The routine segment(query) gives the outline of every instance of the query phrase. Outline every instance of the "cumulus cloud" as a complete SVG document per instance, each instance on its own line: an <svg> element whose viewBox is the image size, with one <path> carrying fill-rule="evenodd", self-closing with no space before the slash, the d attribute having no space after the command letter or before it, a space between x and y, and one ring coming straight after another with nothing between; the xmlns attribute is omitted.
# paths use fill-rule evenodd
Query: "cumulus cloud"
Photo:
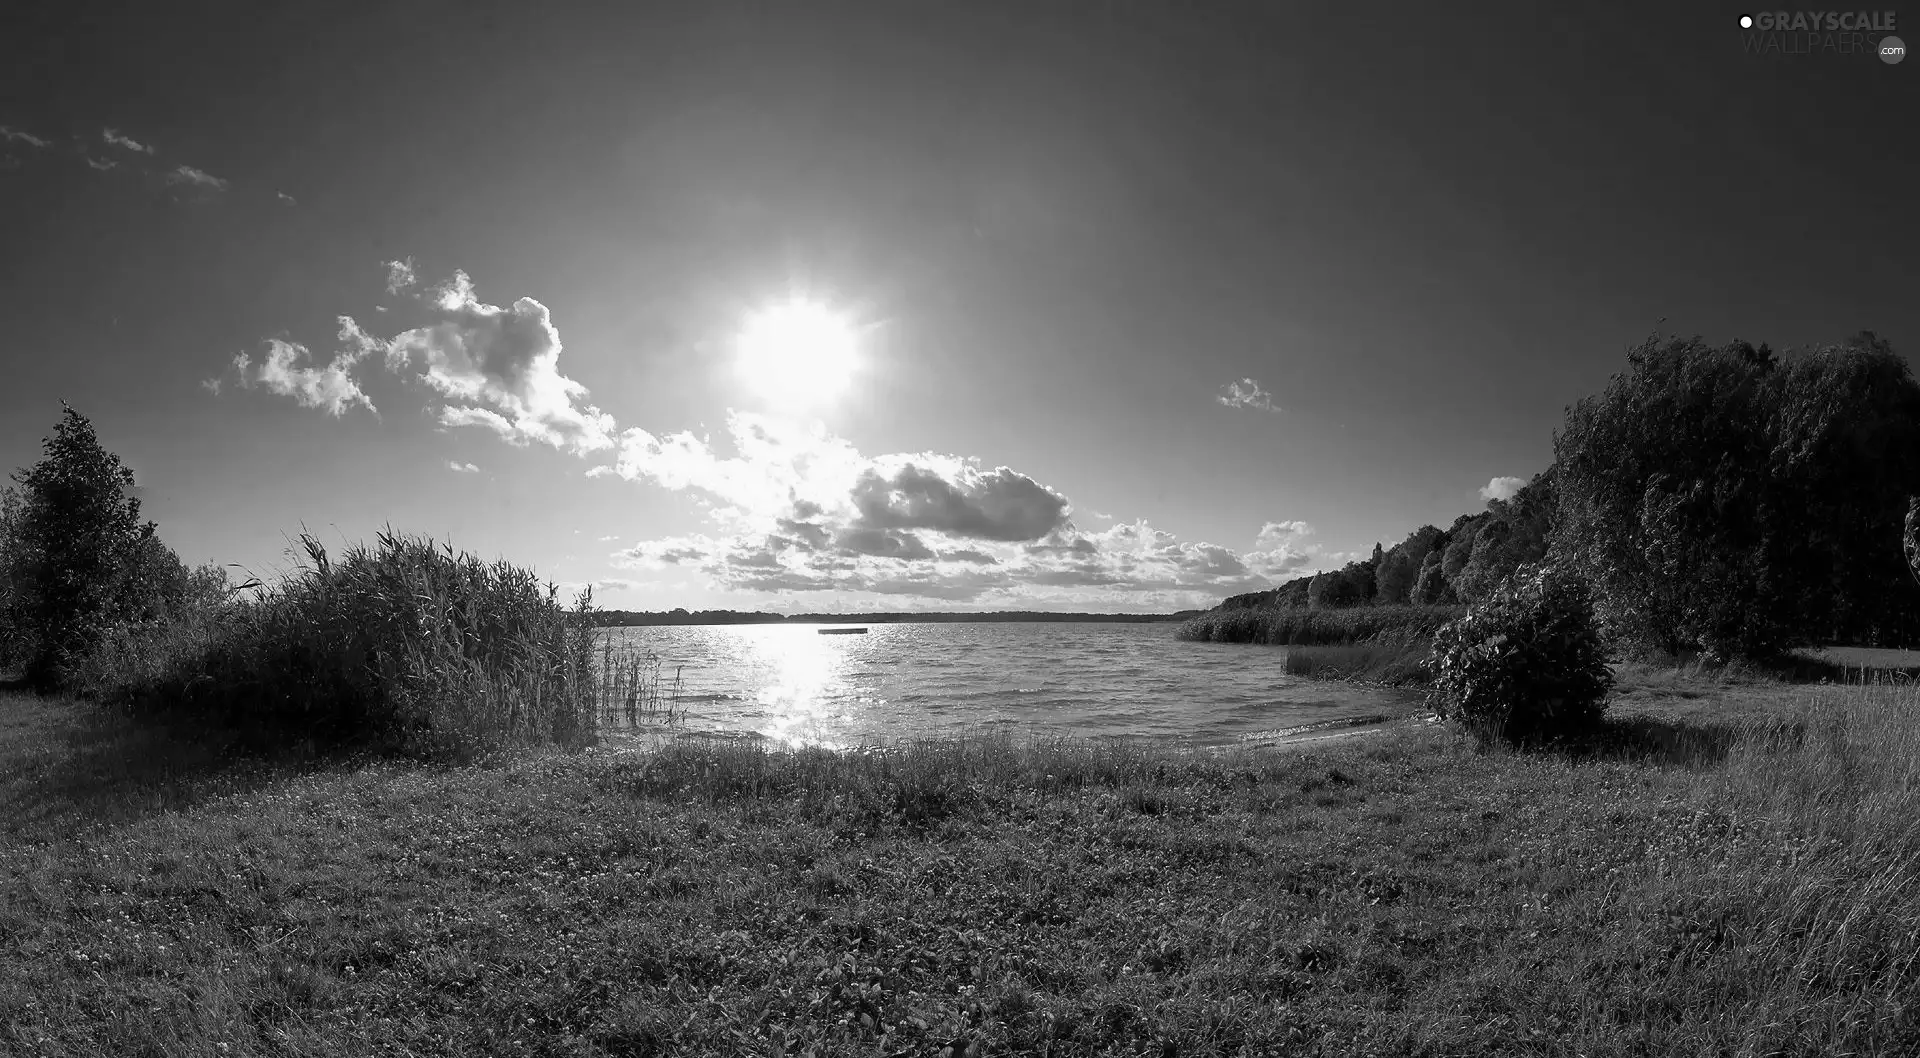
<svg viewBox="0 0 1920 1058"><path fill-rule="evenodd" d="M1262 388L1258 382L1251 378L1245 378L1223 387L1223 392L1215 398L1218 403L1231 408L1249 408L1262 411L1275 412L1281 410L1273 404L1272 394Z"/></svg>
<svg viewBox="0 0 1920 1058"><path fill-rule="evenodd" d="M1116 522L1096 532L1080 528L1065 493L1014 468L938 452L867 454L819 424L804 425L767 415L729 410L720 436L616 427L613 417L586 403L587 388L560 373L561 339L547 306L526 296L505 307L483 302L464 272L435 287L420 287L410 262L387 262L388 288L404 299L395 314L413 326L387 338L342 315L333 359L321 367L302 345L275 340L262 363L235 357L239 379L340 416L356 404L374 408L355 374L377 363L430 395L425 411L444 428L479 427L516 446L540 442L580 456L611 450L588 474L686 493L702 508L709 525L700 533L636 543L611 554L616 566L701 575L718 589L762 595L831 592L842 602L910 598L1019 607L1162 609L1209 605L1223 595L1265 588L1330 558L1309 541L1311 525L1278 520L1262 526L1250 551L1182 538L1142 521ZM476 465L452 461L449 470L472 474Z"/></svg>
<svg viewBox="0 0 1920 1058"><path fill-rule="evenodd" d="M451 280L432 291L427 303L436 319L430 324L401 333L385 343L387 366L397 372L419 372L418 377L449 402L440 412L440 422L449 425L482 425L519 444L539 442L574 452L588 452L613 447L614 419L584 401L588 388L560 373L558 365L563 346L546 305L524 296L508 308L481 302L467 274L456 271ZM395 272L397 262L389 263L389 285L409 274Z"/></svg>
<svg viewBox="0 0 1920 1058"><path fill-rule="evenodd" d="M1508 476L1493 477L1485 486L1480 488L1479 493L1484 500L1508 500L1527 483L1524 478Z"/></svg>
<svg viewBox="0 0 1920 1058"><path fill-rule="evenodd" d="M1312 565L1325 565L1327 559L1312 545L1303 543L1303 538L1314 534L1314 529L1308 522L1296 520L1284 522L1268 522L1256 533L1254 548L1243 556L1248 568L1271 579L1284 580L1303 573Z"/></svg>
<svg viewBox="0 0 1920 1058"><path fill-rule="evenodd" d="M168 184L190 186L198 189L212 191L224 191L229 188L230 182L191 166L180 165L166 175L165 180Z"/></svg>
<svg viewBox="0 0 1920 1058"><path fill-rule="evenodd" d="M49 145L49 141L24 131L15 129L9 126L0 125L0 138L8 142L23 142L35 148L43 148Z"/></svg>
<svg viewBox="0 0 1920 1058"><path fill-rule="evenodd" d="M321 409L331 416L343 416L350 407L363 406L371 413L377 409L352 376L358 359L352 350L343 350L324 366L311 366L312 357L305 345L269 338L266 358L256 366L245 351L236 355L233 363L243 387L262 386L274 394L292 397L299 405Z"/></svg>
<svg viewBox="0 0 1920 1058"><path fill-rule="evenodd" d="M102 131L102 138L107 144L124 148L137 153L151 154L155 151L152 146L141 143L121 134L117 130L105 127Z"/></svg>
<svg viewBox="0 0 1920 1058"><path fill-rule="evenodd" d="M372 408L353 373L365 360L380 360L389 371L422 385L434 395L426 410L444 427L482 427L519 446L538 442L578 454L614 447L614 419L586 402L587 388L560 373L561 340L547 307L525 296L508 308L482 302L465 272L457 272L444 284L410 299L426 322L387 339L373 334L348 315L339 317L338 351L325 373L325 392L352 395ZM387 262L388 288L394 290L414 285L411 262ZM282 371L277 375L288 394L313 392L323 383ZM289 371L294 361L284 352L277 363Z"/></svg>
<svg viewBox="0 0 1920 1058"><path fill-rule="evenodd" d="M480 468L476 465L470 462L464 463L457 461L449 461L448 466L450 470L459 473L478 473Z"/></svg>

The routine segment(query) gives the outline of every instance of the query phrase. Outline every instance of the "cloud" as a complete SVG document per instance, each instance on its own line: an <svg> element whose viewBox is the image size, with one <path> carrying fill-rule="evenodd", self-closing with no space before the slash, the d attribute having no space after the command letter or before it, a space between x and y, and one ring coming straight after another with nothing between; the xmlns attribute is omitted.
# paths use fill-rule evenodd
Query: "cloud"
<svg viewBox="0 0 1920 1058"><path fill-rule="evenodd" d="M401 333L384 344L388 368L406 374L419 367L418 377L450 403L440 410L440 422L449 425L484 425L518 445L536 441L579 454L614 447L614 418L584 401L588 388L560 373L561 340L547 306L527 296L507 308L480 302L466 273L456 271L450 281L432 290L426 303L436 319L430 324ZM389 286L412 275L398 262L389 262Z"/></svg>
<svg viewBox="0 0 1920 1058"><path fill-rule="evenodd" d="M8 142L23 142L35 148L43 148L49 145L49 141L21 130L15 129L9 126L0 126L0 138Z"/></svg>
<svg viewBox="0 0 1920 1058"><path fill-rule="evenodd" d="M1002 541L1032 541L1063 526L1069 509L1064 496L1005 466L988 471L953 457L925 457L925 466L910 457L888 457L862 475L852 495L860 527L935 530L957 538ZM899 463L890 475L884 471L888 463Z"/></svg>
<svg viewBox="0 0 1920 1058"><path fill-rule="evenodd" d="M201 386L210 391L213 395L218 396L221 390L223 384L221 379L217 377L211 377L202 381Z"/></svg>
<svg viewBox="0 0 1920 1058"><path fill-rule="evenodd" d="M313 359L306 346L277 339L269 339L266 359L256 366L245 351L235 355L233 363L243 389L259 385L278 395L291 397L302 406L322 409L330 415L340 417L353 406L364 406L370 413L377 410L353 377L353 369L367 352L350 348L339 351L326 366L304 366Z"/></svg>
<svg viewBox="0 0 1920 1058"><path fill-rule="evenodd" d="M116 129L106 128L102 130L102 140L111 145L118 146L137 153L153 154L155 150L152 146L140 143L129 137L120 134Z"/></svg>
<svg viewBox="0 0 1920 1058"><path fill-rule="evenodd" d="M476 473L481 469L471 462L466 463L462 463L458 461L449 461L448 466L450 470L459 473Z"/></svg>
<svg viewBox="0 0 1920 1058"><path fill-rule="evenodd" d="M1479 493L1484 500L1508 500L1520 489L1526 485L1526 480L1519 477L1502 476L1493 478L1485 485L1480 488Z"/></svg>
<svg viewBox="0 0 1920 1058"><path fill-rule="evenodd" d="M386 262L386 266L388 275L386 289L390 295L397 295L416 284L417 280L415 275L413 259L410 257L403 261L397 260Z"/></svg>
<svg viewBox="0 0 1920 1058"><path fill-rule="evenodd" d="M364 360L379 359L390 372L422 384L433 396L426 409L444 427L474 426L491 430L510 443L522 446L538 442L578 454L614 447L615 419L584 401L588 389L558 371L562 344L547 307L525 296L507 308L481 302L465 272L456 272L445 284L408 299L425 323L386 339L371 333L349 316L339 316L339 349L328 369L308 369L328 374L324 383L281 373L282 393L313 393L316 387L372 408L353 373ZM390 291L415 284L410 262L387 262ZM293 360L283 353L276 369L291 368Z"/></svg>
<svg viewBox="0 0 1920 1058"><path fill-rule="evenodd" d="M110 170L116 167L118 163L112 160L96 159L90 156L85 159L89 167L97 171L105 171Z"/></svg>
<svg viewBox="0 0 1920 1058"><path fill-rule="evenodd" d="M1250 569L1271 579L1284 580L1304 573L1310 565L1326 565L1329 556L1322 555L1315 546L1301 543L1301 538L1315 534L1314 528L1306 521L1268 522L1256 534L1254 548L1242 557Z"/></svg>
<svg viewBox="0 0 1920 1058"><path fill-rule="evenodd" d="M180 165L166 175L165 180L170 185L188 185L198 189L213 191L226 191L231 183L192 166Z"/></svg>
<svg viewBox="0 0 1920 1058"><path fill-rule="evenodd" d="M700 533L634 543L611 554L615 566L704 576L717 589L760 596L834 592L834 603L900 606L904 597L1010 608L1169 609L1210 605L1224 595L1265 588L1333 559L1308 540L1313 527L1295 520L1262 525L1250 551L1181 538L1142 521L1116 522L1096 532L1079 528L1065 493L1015 468L939 452L864 453L823 426L730 409L717 435L624 428L586 401L587 388L560 373L561 339L547 306L526 296L505 307L483 302L462 271L437 287L419 288L410 262L387 262L388 286L404 299L394 315L413 325L389 339L339 316L338 349L323 368L298 344L274 340L263 365L235 358L242 385L260 385L338 416L357 404L373 409L355 374L375 362L430 395L425 411L445 429L477 426L516 446L539 442L582 457L611 450L585 473L688 494L708 523Z"/></svg>
<svg viewBox="0 0 1920 1058"><path fill-rule="evenodd" d="M297 200L292 196L284 192L276 191L276 198L290 205L297 205Z"/></svg>
<svg viewBox="0 0 1920 1058"><path fill-rule="evenodd" d="M1215 398L1218 403L1231 408L1250 408L1263 411L1274 412L1281 411L1272 403L1272 394L1262 389L1258 382L1251 378L1245 378L1223 387L1223 392Z"/></svg>

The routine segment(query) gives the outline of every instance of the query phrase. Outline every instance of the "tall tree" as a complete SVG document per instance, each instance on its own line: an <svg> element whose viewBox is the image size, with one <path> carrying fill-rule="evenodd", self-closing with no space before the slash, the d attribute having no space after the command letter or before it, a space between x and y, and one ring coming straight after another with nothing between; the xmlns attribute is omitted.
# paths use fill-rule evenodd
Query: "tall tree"
<svg viewBox="0 0 1920 1058"><path fill-rule="evenodd" d="M155 544L153 523L141 523L139 500L130 494L135 477L117 456L102 447L88 418L64 404L63 417L43 443L44 457L30 469L15 473L24 497L15 535L18 577L10 606L12 623L29 638L25 667L28 680L42 689L58 689L113 622L127 617L137 560Z"/></svg>

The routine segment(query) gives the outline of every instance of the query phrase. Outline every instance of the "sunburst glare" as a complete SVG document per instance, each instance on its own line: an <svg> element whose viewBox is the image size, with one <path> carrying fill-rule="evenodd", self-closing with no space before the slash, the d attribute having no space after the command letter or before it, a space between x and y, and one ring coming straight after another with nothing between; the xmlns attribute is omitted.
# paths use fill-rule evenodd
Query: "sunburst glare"
<svg viewBox="0 0 1920 1058"><path fill-rule="evenodd" d="M759 309L748 318L736 339L737 370L754 391L769 402L781 406L802 406L824 402L844 391L857 367L859 329L848 315L817 299L794 297Z"/></svg>

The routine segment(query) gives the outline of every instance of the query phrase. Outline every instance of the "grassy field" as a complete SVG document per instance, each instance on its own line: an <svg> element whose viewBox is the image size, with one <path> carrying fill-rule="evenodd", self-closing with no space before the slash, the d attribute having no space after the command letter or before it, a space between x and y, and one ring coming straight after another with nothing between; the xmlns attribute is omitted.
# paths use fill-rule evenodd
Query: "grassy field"
<svg viewBox="0 0 1920 1058"><path fill-rule="evenodd" d="M1595 745L1552 753L1483 752L1442 726L1296 748L1201 754L1114 744L958 740L841 757L690 738L647 752L531 750L455 768L364 759L321 766L223 761L220 748L131 727L72 703L0 695L0 1053L31 1055L606 1055L723 1054L1824 1055L1920 1053L1920 697L1911 686L1793 687L1741 675L1626 667L1615 717Z"/></svg>

